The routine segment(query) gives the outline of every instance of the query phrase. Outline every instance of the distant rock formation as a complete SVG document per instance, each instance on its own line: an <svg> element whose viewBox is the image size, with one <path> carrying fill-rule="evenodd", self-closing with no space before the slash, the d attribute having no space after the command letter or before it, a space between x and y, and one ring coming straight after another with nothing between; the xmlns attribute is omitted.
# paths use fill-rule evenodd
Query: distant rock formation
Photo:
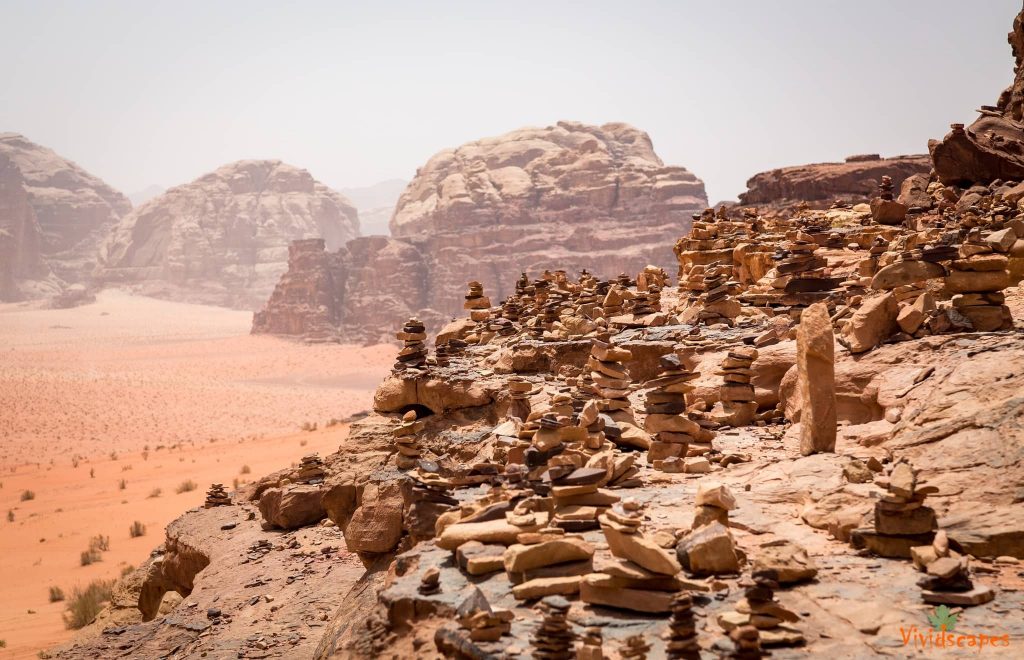
<svg viewBox="0 0 1024 660"><path fill-rule="evenodd" d="M0 153L8 158L19 171L27 197L37 221L39 234L39 254L54 274L67 283L87 283L95 266L97 249L119 218L130 211L131 205L126 197L72 162L18 134L0 132ZM44 287L40 294L49 293L51 287Z"/></svg>
<svg viewBox="0 0 1024 660"><path fill-rule="evenodd" d="M190 183L173 188L124 216L102 249L96 278L104 283L130 285L143 294L184 301L254 309L264 303L287 266L288 244L295 239L323 238L328 248L336 249L360 233L356 210L345 197L315 180L307 171L273 160L249 161L230 163Z"/></svg>
<svg viewBox="0 0 1024 660"><path fill-rule="evenodd" d="M941 141L929 140L929 148L938 180L947 185L987 184L998 179L1020 181L1024 178L1024 70L1024 9L1015 18L1008 39L1015 61L1015 77L1013 83L1002 92L995 106L982 106L979 110L982 116L965 129L963 124L952 124L952 129Z"/></svg>
<svg viewBox="0 0 1024 660"><path fill-rule="evenodd" d="M54 285L50 271L43 260L40 251L41 237L36 215L30 203L24 180L19 169L9 157L0 152L0 301L15 301L59 292L59 286Z"/></svg>
<svg viewBox="0 0 1024 660"><path fill-rule="evenodd" d="M931 168L931 161L927 155L898 156L889 158L882 158L876 154L850 156L842 163L823 163L786 167L756 174L747 181L748 191L739 195L739 204L744 205L785 205L798 201L819 202L831 202L837 199L854 202L867 201L876 194L882 175L891 176L894 186L898 189L904 179L915 174L928 174Z"/></svg>
<svg viewBox="0 0 1024 660"><path fill-rule="evenodd" d="M668 266L673 260L671 245L689 228L692 214L708 205L703 183L685 168L663 165L645 132L621 123L590 126L574 122L560 122L554 126L522 129L440 152L421 167L400 198L391 221L392 238L368 237L351 242L341 253L345 281L339 332L347 341L389 339L396 327L413 314L434 328L461 310L459 299L469 279L479 280L495 304L513 292L509 289L523 270L538 275L544 268L586 268L607 278L623 272L634 274L649 264ZM273 298L262 314L274 317ZM254 332L265 332L266 323L254 323Z"/></svg>

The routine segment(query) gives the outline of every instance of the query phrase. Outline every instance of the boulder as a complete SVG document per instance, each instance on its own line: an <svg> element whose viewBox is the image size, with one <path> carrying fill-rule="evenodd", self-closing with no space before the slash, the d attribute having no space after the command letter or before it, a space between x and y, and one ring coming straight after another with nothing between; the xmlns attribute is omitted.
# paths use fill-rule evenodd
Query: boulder
<svg viewBox="0 0 1024 660"><path fill-rule="evenodd" d="M343 528L348 549L353 552L369 554L381 554L394 551L403 535L403 510L404 500L399 482L371 483L365 486L361 494L360 504L353 514L347 527Z"/></svg>
<svg viewBox="0 0 1024 660"><path fill-rule="evenodd" d="M265 521L273 527L290 530L314 524L326 517L326 512L321 503L322 492L318 485L290 484L281 488L272 488L265 491L259 499L259 510Z"/></svg>
<svg viewBox="0 0 1024 660"><path fill-rule="evenodd" d="M825 303L816 303L804 310L797 332L797 388L800 400L801 419L800 432L800 451L804 455L820 452L831 452L835 450L837 423L835 380L834 338L830 318Z"/></svg>
<svg viewBox="0 0 1024 660"><path fill-rule="evenodd" d="M731 574L738 573L740 569L740 558L736 550L734 541L727 527L719 522L713 522L692 531L677 544L676 551L679 562L688 572L698 575L721 574Z"/></svg>
<svg viewBox="0 0 1024 660"><path fill-rule="evenodd" d="M895 297L892 293L887 293L866 300L863 304L854 314L843 330L842 336L845 343L852 353L862 353L873 349L895 332L897 327L898 306Z"/></svg>
<svg viewBox="0 0 1024 660"><path fill-rule="evenodd" d="M787 541L782 543L766 546L759 548L753 560L751 571L755 577L763 576L773 580L783 585L793 584L810 580L816 576L818 572L817 566L804 549L794 543Z"/></svg>

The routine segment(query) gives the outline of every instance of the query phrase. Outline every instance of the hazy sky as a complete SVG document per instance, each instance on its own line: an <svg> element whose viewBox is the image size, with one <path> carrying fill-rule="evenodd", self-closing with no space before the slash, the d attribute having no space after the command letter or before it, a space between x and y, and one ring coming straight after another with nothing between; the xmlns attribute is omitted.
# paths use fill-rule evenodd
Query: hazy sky
<svg viewBox="0 0 1024 660"><path fill-rule="evenodd" d="M528 125L548 125L564 118L592 123L626 121L648 132L664 162L687 167L705 181L711 201L736 197L751 174L778 166L840 159L855 152L924 153L929 137L941 137L953 121L971 122L979 105L992 103L1012 79L1012 60L1006 38L1021 0L858 0L650 2L443 2L439 0L330 2L140 2L0 0L0 130L16 131L65 155L128 194L155 183L166 187L186 182L224 163L244 158L279 158L308 170L333 187L367 185L386 178L412 178L416 168L440 149Z"/></svg>

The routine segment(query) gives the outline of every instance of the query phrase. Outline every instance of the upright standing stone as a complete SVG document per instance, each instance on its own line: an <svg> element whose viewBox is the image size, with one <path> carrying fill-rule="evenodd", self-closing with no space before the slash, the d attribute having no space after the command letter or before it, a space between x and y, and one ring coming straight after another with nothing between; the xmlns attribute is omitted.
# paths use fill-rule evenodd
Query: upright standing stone
<svg viewBox="0 0 1024 660"><path fill-rule="evenodd" d="M835 451L837 424L834 365L834 335L827 306L820 302L808 307L802 314L797 333L797 353L798 387L801 404L801 424L800 447L803 456L818 452L831 452Z"/></svg>

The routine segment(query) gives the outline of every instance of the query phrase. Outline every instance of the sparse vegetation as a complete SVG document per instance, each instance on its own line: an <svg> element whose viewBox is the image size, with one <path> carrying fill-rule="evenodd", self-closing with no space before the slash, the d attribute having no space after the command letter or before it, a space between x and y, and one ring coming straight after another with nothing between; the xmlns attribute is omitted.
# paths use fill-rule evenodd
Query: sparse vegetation
<svg viewBox="0 0 1024 660"><path fill-rule="evenodd" d="M122 578L130 574L136 569L131 565L126 565L121 568L121 572L120 574Z"/></svg>
<svg viewBox="0 0 1024 660"><path fill-rule="evenodd" d="M317 430L317 423L315 422L305 421L301 426L301 430L305 431L310 432Z"/></svg>
<svg viewBox="0 0 1024 660"><path fill-rule="evenodd" d="M35 495L34 491L26 490L21 493L20 498L21 501L27 501L34 500L36 495Z"/></svg>
<svg viewBox="0 0 1024 660"><path fill-rule="evenodd" d="M95 549L102 552L110 551L110 537L100 534L90 539L90 549Z"/></svg>
<svg viewBox="0 0 1024 660"><path fill-rule="evenodd" d="M49 587L49 602L59 602L65 600L65 595L63 591L60 587L54 586Z"/></svg>
<svg viewBox="0 0 1024 660"><path fill-rule="evenodd" d="M104 603L110 600L115 582L114 580L95 580L84 589L74 589L71 598L68 602L64 616L65 625L67 629L74 630L80 629L93 621L103 608Z"/></svg>
<svg viewBox="0 0 1024 660"><path fill-rule="evenodd" d="M176 489L176 493L181 494L181 493L190 492L196 490L197 484L193 481L189 479L180 483Z"/></svg>
<svg viewBox="0 0 1024 660"><path fill-rule="evenodd" d="M144 536L146 532L146 526L139 521L134 521L130 528L130 537L133 538Z"/></svg>
<svg viewBox="0 0 1024 660"><path fill-rule="evenodd" d="M151 499L154 498L158 498L162 494L162 490L159 488L154 488L147 497Z"/></svg>
<svg viewBox="0 0 1024 660"><path fill-rule="evenodd" d="M239 473L242 474L247 474L251 473L251 468L247 464L242 466Z"/></svg>
<svg viewBox="0 0 1024 660"><path fill-rule="evenodd" d="M15 518L15 516L14 511L9 509L7 514L7 518L8 522L14 522Z"/></svg>
<svg viewBox="0 0 1024 660"><path fill-rule="evenodd" d="M232 484L233 486L233 490L237 491L239 487L240 483L239 479L236 476L233 480Z"/></svg>
<svg viewBox="0 0 1024 660"><path fill-rule="evenodd" d="M0 648L6 648L7 645L6 640L2 639L0 639Z"/></svg>
<svg viewBox="0 0 1024 660"><path fill-rule="evenodd" d="M299 446L306 446L308 441L305 439L301 439L299 444L301 445Z"/></svg>
<svg viewBox="0 0 1024 660"><path fill-rule="evenodd" d="M90 478L95 478L95 470L94 468L90 468Z"/></svg>
<svg viewBox="0 0 1024 660"><path fill-rule="evenodd" d="M125 479L121 479L120 481L119 479L119 490L125 490L126 488L126 483Z"/></svg>
<svg viewBox="0 0 1024 660"><path fill-rule="evenodd" d="M75 456L72 460L72 464L73 468L78 468L80 463L79 458Z"/></svg>
<svg viewBox="0 0 1024 660"><path fill-rule="evenodd" d="M92 549L80 552L80 564L84 567L102 561L102 553L97 550Z"/></svg>

